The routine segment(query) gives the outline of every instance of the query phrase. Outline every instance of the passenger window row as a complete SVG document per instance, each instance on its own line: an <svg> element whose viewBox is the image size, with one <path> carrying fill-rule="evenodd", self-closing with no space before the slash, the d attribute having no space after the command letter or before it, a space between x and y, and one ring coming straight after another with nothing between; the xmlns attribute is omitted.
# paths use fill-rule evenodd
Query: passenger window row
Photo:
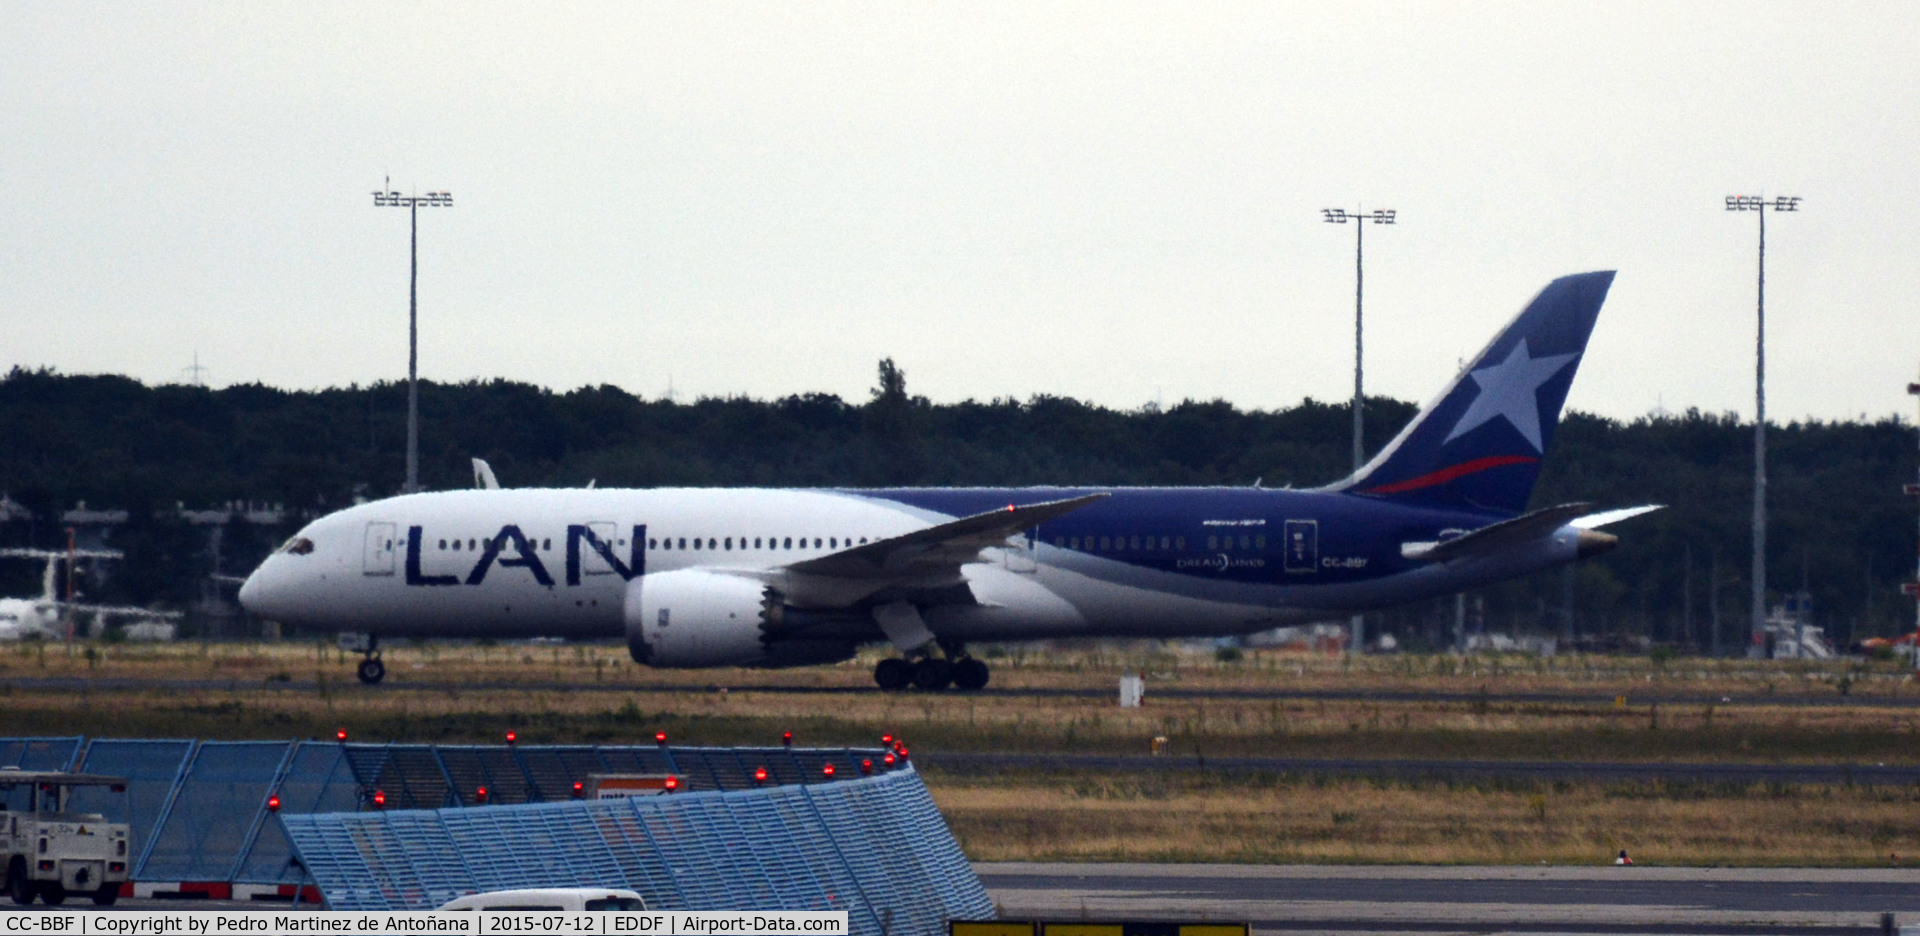
<svg viewBox="0 0 1920 936"><path fill-rule="evenodd" d="M1187 546L1186 536L1129 536L1052 537L1052 543L1055 547L1094 552L1185 550ZM1205 547L1208 551L1225 550L1263 550L1267 548L1267 536L1261 534L1232 536L1211 535L1207 538Z"/></svg>
<svg viewBox="0 0 1920 936"><path fill-rule="evenodd" d="M1131 535L1133 536L1067 537L1055 536L1052 540L1053 546L1075 550L1109 552L1118 551L1140 551L1183 550L1187 548L1187 541L1185 536L1175 536Z"/></svg>
<svg viewBox="0 0 1920 936"><path fill-rule="evenodd" d="M704 550L708 551L762 549L831 549L850 548L856 545L854 537L812 537L810 547L808 537L755 537L750 540L745 536L737 538L732 537L716 538L693 538L649 537L648 550ZM860 537L857 545L866 545L870 540L866 537Z"/></svg>

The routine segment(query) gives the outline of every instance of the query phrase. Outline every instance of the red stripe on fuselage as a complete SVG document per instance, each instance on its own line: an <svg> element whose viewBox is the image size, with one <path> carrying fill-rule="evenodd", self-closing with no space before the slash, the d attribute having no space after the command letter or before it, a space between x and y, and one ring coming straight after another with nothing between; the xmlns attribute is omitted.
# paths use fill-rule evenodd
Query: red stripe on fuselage
<svg viewBox="0 0 1920 936"><path fill-rule="evenodd" d="M1373 494L1392 494L1435 486L1461 477L1497 467L1516 464L1534 463L1540 460L1534 457L1509 455L1505 456L1491 456L1473 460L1421 476L1377 487L1365 489L1360 493Z"/></svg>

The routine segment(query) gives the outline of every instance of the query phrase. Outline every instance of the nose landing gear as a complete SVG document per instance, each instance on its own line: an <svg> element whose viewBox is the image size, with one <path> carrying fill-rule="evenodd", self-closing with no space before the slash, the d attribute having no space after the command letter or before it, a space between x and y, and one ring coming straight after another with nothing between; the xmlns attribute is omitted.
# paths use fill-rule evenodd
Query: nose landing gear
<svg viewBox="0 0 1920 936"><path fill-rule="evenodd" d="M377 685L383 680L386 672L377 643L377 636L370 634L342 635L341 642L343 649L360 652L365 656L357 668L357 677L364 685Z"/></svg>

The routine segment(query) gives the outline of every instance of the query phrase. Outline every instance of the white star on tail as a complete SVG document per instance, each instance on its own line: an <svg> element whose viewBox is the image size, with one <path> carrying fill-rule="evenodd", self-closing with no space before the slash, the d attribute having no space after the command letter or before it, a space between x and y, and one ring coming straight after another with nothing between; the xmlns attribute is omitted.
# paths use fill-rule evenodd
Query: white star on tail
<svg viewBox="0 0 1920 936"><path fill-rule="evenodd" d="M1525 339L1521 339L1503 362L1476 370L1469 375L1480 391L1442 444L1496 418L1504 418L1539 452L1543 450L1539 420L1538 388L1576 358L1576 353L1533 358Z"/></svg>

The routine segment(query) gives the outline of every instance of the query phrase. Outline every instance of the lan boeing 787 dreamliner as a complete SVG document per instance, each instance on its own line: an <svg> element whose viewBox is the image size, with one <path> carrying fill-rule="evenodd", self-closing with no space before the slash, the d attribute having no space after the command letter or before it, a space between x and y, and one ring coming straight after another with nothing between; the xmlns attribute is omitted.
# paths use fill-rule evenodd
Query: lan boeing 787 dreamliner
<svg viewBox="0 0 1920 936"><path fill-rule="evenodd" d="M886 641L899 650L874 669L881 687L982 688L989 669L964 649L969 642L1074 637L1197 637L1242 634L1445 595L1595 555L1617 543L1596 528L1653 507L1594 513L1583 503L1525 512L1544 454L1613 274L1599 271L1555 280L1371 461L1348 479L1313 491L1246 488L694 489L510 489L418 493L362 504L313 521L260 565L239 593L249 612L288 624L367 635L361 680L382 679L377 637L624 637L635 660L655 667L794 666L845 660L862 644Z"/></svg>

